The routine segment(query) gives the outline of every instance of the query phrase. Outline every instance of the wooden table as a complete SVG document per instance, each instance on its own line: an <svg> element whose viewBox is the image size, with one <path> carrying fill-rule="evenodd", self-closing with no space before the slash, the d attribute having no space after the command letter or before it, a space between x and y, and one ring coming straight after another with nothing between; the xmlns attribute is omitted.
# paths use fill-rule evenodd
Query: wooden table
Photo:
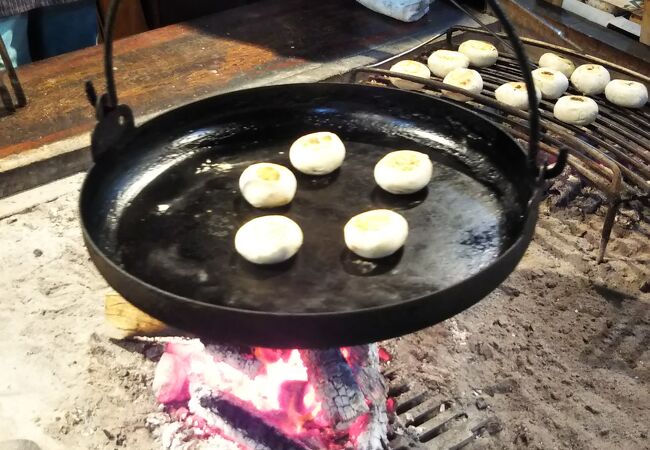
<svg viewBox="0 0 650 450"><path fill-rule="evenodd" d="M471 25L456 10L440 2L434 3L434 13L417 23L405 24L369 11L352 0L268 0L185 23L170 26L120 40L115 45L115 67L119 99L133 108L137 121L149 118L174 107L218 93L252 86L290 81L316 81L403 51L457 23ZM0 197L85 169L89 166L89 134L95 122L93 110L84 97L83 82L92 79L99 90L103 91L102 48L93 47L18 68L29 104L15 114L0 118Z"/></svg>

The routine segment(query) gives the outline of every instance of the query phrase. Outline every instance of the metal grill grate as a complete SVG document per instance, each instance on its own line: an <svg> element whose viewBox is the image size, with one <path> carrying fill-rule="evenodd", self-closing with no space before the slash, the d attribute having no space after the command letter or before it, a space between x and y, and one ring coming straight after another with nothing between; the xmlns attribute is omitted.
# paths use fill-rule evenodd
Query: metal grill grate
<svg viewBox="0 0 650 450"><path fill-rule="evenodd" d="M640 109L631 109L619 107L610 103L602 95L594 98L599 108L599 116L594 124L584 127L579 127L561 122L553 116L553 102L543 99L540 106L541 120L540 151L557 157L560 147L568 147L570 154L568 160L569 165L586 180L605 194L608 201L608 209L602 232L599 261L603 259L605 250L619 205L626 198L638 198L650 194L650 109L648 105ZM497 102L494 96L494 90L505 82L522 80L522 74L515 57L501 48L497 64L488 68L478 69L484 81L484 90L479 96L442 83L441 79L433 77L427 80L389 72L390 65L399 60L410 59L425 63L432 51L442 48L455 49L453 39L456 32L485 35L481 39L491 40L498 47L498 43L487 31L464 27L453 27L446 32L446 39L436 38L408 51L368 67L356 68L351 74L353 82L392 86L389 76L418 82L425 85L419 92L442 98L442 89L462 93L472 99L463 106L473 108L491 120L502 125L515 139L525 143L528 136L528 113ZM596 63L605 66L617 76L621 75L649 84L650 77L593 57L581 55L571 50L536 40L521 38L528 52L534 56L544 50L551 50L571 58L577 63ZM567 94L580 94L571 87Z"/></svg>
<svg viewBox="0 0 650 450"><path fill-rule="evenodd" d="M396 379L396 371L384 374L390 381L389 397L395 401L395 413L390 424L389 439L391 450L453 450L462 448L475 440L495 433L501 430L501 422L488 410L481 411L474 405L468 405L462 406L450 400L441 400L431 396L427 391L408 382L403 380Z"/></svg>

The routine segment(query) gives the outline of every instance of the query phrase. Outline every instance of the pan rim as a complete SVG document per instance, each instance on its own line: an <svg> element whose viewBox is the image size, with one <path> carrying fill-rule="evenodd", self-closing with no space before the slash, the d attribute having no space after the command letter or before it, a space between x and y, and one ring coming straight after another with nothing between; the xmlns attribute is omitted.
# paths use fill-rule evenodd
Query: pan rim
<svg viewBox="0 0 650 450"><path fill-rule="evenodd" d="M121 276L132 281L161 296L192 306L209 309L216 312L227 311L231 313L262 317L272 317L280 319L319 318L336 318L340 316L349 316L362 315L369 312L387 312L397 307L412 305L428 300L433 296L442 296L464 284L468 283L490 270L498 263L508 259L519 250L523 240L529 240L525 230L536 223L537 213L529 211L531 206L537 209L542 188L532 175L526 181L531 192L521 218L521 232L499 256L491 260L487 265L468 277L439 290L428 291L422 295L387 304L347 310L306 312L289 312L254 310L210 303L183 296L160 288L132 274L119 265L98 246L88 230L83 209L84 200L88 194L88 185L99 170L103 158L99 158L87 172L81 187L78 205L83 238L86 244L92 250L91 254L98 255L115 272ZM264 90L292 88L315 85L324 85L332 87L350 87L368 89L388 90L425 98L430 101L441 102L470 114L476 119L495 128L527 157L527 154L519 142L507 133L502 126L464 106L443 98L434 97L418 92L406 91L392 87L363 85L348 83L320 82L316 83L290 83L269 85L227 92L189 102L148 119L137 127L131 138L144 131L154 122L180 110L193 107L201 103L207 103L216 98ZM100 274L104 275L100 269Z"/></svg>

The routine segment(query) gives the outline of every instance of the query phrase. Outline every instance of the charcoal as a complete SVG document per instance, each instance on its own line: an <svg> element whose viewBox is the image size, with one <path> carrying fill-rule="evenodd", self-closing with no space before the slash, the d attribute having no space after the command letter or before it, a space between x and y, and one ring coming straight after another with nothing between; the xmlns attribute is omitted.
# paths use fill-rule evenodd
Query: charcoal
<svg viewBox="0 0 650 450"><path fill-rule="evenodd" d="M257 359L249 349L242 349L232 346L212 344L207 344L206 349L207 353L213 357L217 361L223 362L244 373L250 378L254 378L261 372L264 367L262 363Z"/></svg>
<svg viewBox="0 0 650 450"><path fill-rule="evenodd" d="M381 450L387 446L388 420L388 415L384 404L371 405L368 417L368 421L365 427L357 437L355 449L358 450Z"/></svg>
<svg viewBox="0 0 650 450"><path fill-rule="evenodd" d="M199 387L198 389L194 389L190 406L191 411L207 420L208 424L222 430L224 434L248 450L312 450L302 443L289 437L278 428L266 422L262 415L255 411L253 407L233 397L212 392L207 387Z"/></svg>
<svg viewBox="0 0 650 450"><path fill-rule="evenodd" d="M582 211L587 214L594 214L603 203L603 198L599 196L595 195L587 195L581 206Z"/></svg>
<svg viewBox="0 0 650 450"><path fill-rule="evenodd" d="M348 359L354 377L362 392L371 405L367 424L363 431L359 434L356 440L356 450L380 450L386 447L388 427L388 416L386 408L386 402L388 390L388 386L380 370L379 349L377 344L369 345L350 347Z"/></svg>
<svg viewBox="0 0 650 450"><path fill-rule="evenodd" d="M364 396L373 404L385 403L387 397L388 387L384 377L381 373L379 358L379 349L377 344L350 347L348 359L353 376Z"/></svg>
<svg viewBox="0 0 650 450"><path fill-rule="evenodd" d="M317 396L322 403L324 415L330 425L338 429L346 428L356 419L363 414L370 412L364 396L355 380L350 367L339 349L329 349L327 350L301 350L301 357L307 370L310 383L315 387Z"/></svg>
<svg viewBox="0 0 650 450"><path fill-rule="evenodd" d="M569 203L573 201L580 193L584 185L581 179L570 174L568 177L558 177L558 180L553 184L553 189L558 191L559 195L554 203L554 207L567 207Z"/></svg>

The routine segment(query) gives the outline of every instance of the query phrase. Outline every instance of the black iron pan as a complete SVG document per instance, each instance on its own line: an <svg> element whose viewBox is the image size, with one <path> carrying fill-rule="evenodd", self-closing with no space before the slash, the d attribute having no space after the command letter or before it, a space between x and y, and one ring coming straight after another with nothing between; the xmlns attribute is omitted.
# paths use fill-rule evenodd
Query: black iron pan
<svg viewBox="0 0 650 450"><path fill-rule="evenodd" d="M264 87L220 95L173 110L134 129L129 107L118 105L112 75L111 39L106 39L108 92L98 102L91 87L88 91L101 119L93 135L94 166L89 172L82 189L80 205L84 237L92 259L107 281L133 304L169 324L220 341L272 347L325 347L367 343L407 333L444 320L472 305L498 286L512 271L524 253L533 234L545 171L537 168L532 157L495 124L456 104L401 90L349 84L300 84ZM297 174L299 186L295 200L280 212L300 223L306 242L294 259L277 266L256 266L246 262L234 251L233 238L239 226L254 217L270 213L250 207L239 194L237 184L240 173L250 163L269 161L289 166L288 147L299 135L320 130L335 131L346 143L347 157L342 168L328 177L311 177ZM345 250L342 227L351 216L372 208L397 209L409 221L410 233L406 246L397 254L380 261L365 261ZM406 197L391 196L377 188L371 175L375 162L388 151L407 148L428 153L434 162L434 177L425 191Z"/></svg>

